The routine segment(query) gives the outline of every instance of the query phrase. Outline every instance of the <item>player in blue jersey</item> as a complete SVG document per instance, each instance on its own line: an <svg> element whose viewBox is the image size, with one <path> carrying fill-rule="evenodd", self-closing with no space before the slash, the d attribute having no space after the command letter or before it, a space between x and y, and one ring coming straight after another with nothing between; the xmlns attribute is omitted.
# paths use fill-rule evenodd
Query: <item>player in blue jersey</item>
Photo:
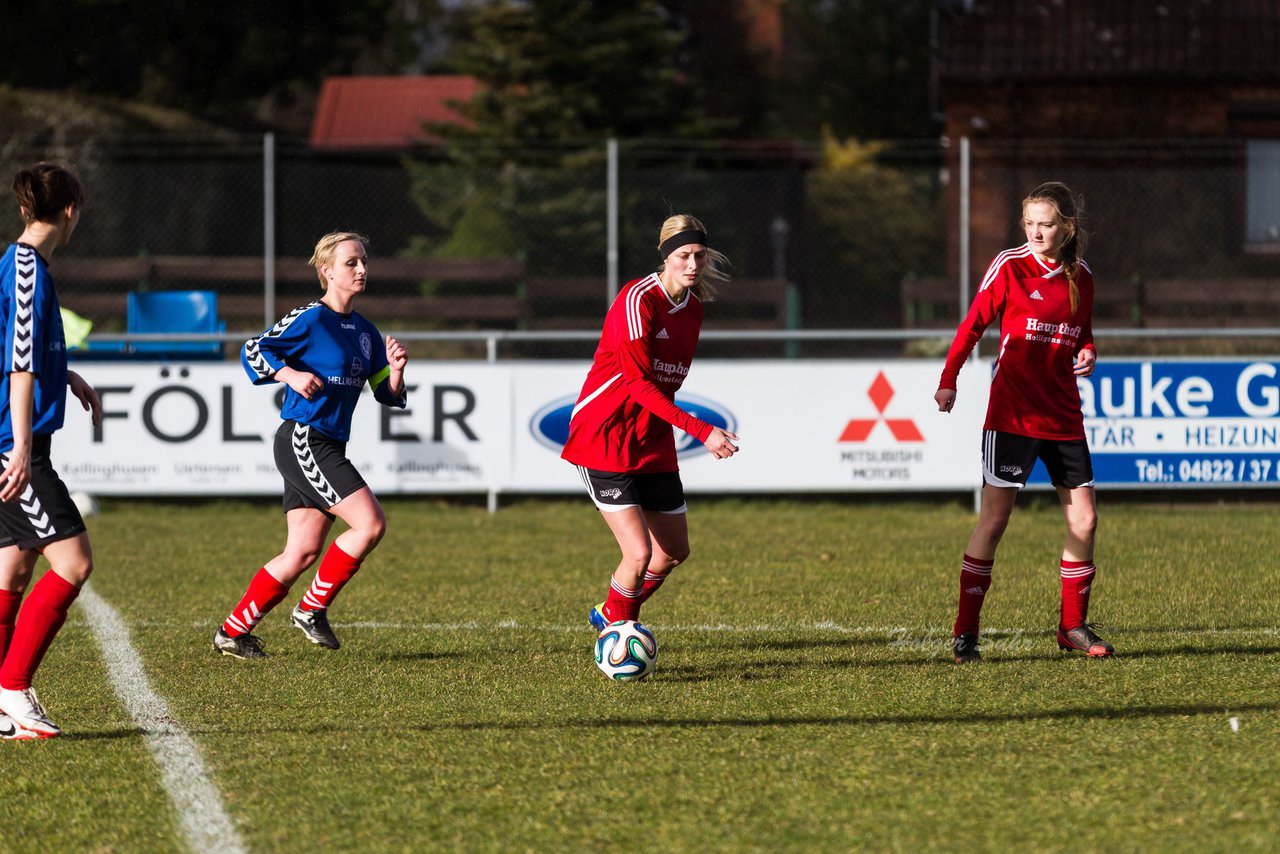
<svg viewBox="0 0 1280 854"><path fill-rule="evenodd" d="M30 683L94 564L84 521L50 461L51 436L63 425L68 390L75 395L98 423L102 411L95 391L68 367L59 306L48 264L55 250L67 244L78 224L84 200L83 186L71 168L59 163L39 163L18 172L13 184L24 226L21 236L0 258L0 325L4 330L0 395L0 739L48 738L60 734L37 697ZM23 601L23 595L40 555L51 565Z"/></svg>
<svg viewBox="0 0 1280 854"><path fill-rule="evenodd" d="M290 616L311 642L334 650L341 646L327 618L327 608L384 535L386 522L381 505L345 454L353 412L366 382L378 403L399 408L406 406L405 370L408 352L394 337L382 338L374 325L353 311L354 300L366 289L368 269L365 237L340 231L321 238L311 259L325 295L319 300L292 311L270 329L245 343L241 361L254 384L283 383L287 386L274 448L275 459L285 483L283 504L288 530L284 551L266 563L254 576L241 600L214 635L213 648L220 653L246 659L267 657L259 638L250 632L264 615L283 600L292 584L315 562L336 516L350 527L337 536L323 556L310 587Z"/></svg>

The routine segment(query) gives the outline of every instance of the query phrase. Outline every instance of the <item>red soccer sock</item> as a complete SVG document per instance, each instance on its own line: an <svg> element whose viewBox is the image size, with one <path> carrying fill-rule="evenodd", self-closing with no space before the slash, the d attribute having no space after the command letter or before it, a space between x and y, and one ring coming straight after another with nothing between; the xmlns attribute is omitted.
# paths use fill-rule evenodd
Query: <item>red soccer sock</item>
<svg viewBox="0 0 1280 854"><path fill-rule="evenodd" d="M664 582L670 573L670 569L666 572L658 573L646 571L643 577L643 583L639 599L640 605L648 600Z"/></svg>
<svg viewBox="0 0 1280 854"><path fill-rule="evenodd" d="M334 541L327 550L307 593L303 596L299 607L306 611L323 610L328 608L341 590L360 568L362 560L348 555Z"/></svg>
<svg viewBox="0 0 1280 854"><path fill-rule="evenodd" d="M4 660L14 628L16 619L23 595L21 591L10 591L0 590L0 664Z"/></svg>
<svg viewBox="0 0 1280 854"><path fill-rule="evenodd" d="M223 632L231 637L248 634L262 618L284 599L289 589L268 573L265 568L260 568L253 577L243 597L222 625Z"/></svg>
<svg viewBox="0 0 1280 854"><path fill-rule="evenodd" d="M605 618L610 622L625 620L638 620L643 588L629 588L622 585L615 579L611 579L610 589L603 610Z"/></svg>
<svg viewBox="0 0 1280 854"><path fill-rule="evenodd" d="M30 687L32 678L54 638L66 619L68 610L80 592L80 588L62 578L53 571L47 571L34 586L20 609L8 648L0 669L0 687L10 690L24 690Z"/></svg>
<svg viewBox="0 0 1280 854"><path fill-rule="evenodd" d="M980 559L964 554L960 579L960 589L957 619L953 628L953 636L957 637L968 633L977 634L979 630L980 612L987 592L991 584L994 559Z"/></svg>
<svg viewBox="0 0 1280 854"><path fill-rule="evenodd" d="M1091 588L1096 572L1096 567L1092 561L1072 561L1062 560L1060 566L1062 607L1061 611L1060 628L1067 630L1074 628L1086 622Z"/></svg>

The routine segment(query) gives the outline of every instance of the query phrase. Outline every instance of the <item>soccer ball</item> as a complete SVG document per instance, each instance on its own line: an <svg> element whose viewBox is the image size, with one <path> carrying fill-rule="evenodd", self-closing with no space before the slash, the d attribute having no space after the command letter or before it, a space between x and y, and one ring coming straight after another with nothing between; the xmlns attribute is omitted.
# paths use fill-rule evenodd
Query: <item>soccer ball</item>
<svg viewBox="0 0 1280 854"><path fill-rule="evenodd" d="M98 504L94 496L87 492L83 491L77 491L70 494L70 498L77 508L83 518L87 518L97 513L99 509Z"/></svg>
<svg viewBox="0 0 1280 854"><path fill-rule="evenodd" d="M611 680L626 681L638 681L644 679L653 671L657 653L657 643L653 633L639 622L631 621L617 621L608 625L600 633L595 645L595 661L602 673Z"/></svg>

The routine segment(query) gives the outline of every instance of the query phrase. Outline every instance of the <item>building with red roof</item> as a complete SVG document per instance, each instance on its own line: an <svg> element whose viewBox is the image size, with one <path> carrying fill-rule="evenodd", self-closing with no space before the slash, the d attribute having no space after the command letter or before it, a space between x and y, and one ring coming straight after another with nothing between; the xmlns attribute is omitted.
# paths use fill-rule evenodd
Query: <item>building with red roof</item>
<svg viewBox="0 0 1280 854"><path fill-rule="evenodd" d="M439 75L435 76L372 76L328 77L323 82L309 140L312 148L349 150L401 149L436 140L423 126L429 122L468 125L467 119L457 113L452 105L470 100L482 85L474 77L460 75Z"/></svg>

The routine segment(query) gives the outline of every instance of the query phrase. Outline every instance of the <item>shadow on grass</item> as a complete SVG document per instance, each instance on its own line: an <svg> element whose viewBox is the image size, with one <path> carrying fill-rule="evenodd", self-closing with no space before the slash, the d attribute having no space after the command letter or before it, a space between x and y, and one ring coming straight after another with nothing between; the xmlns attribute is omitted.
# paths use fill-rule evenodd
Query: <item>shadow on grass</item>
<svg viewBox="0 0 1280 854"><path fill-rule="evenodd" d="M1159 626L1144 626L1126 625L1122 627L1117 627L1115 631L1126 634L1192 634L1196 633L1221 634L1241 633L1280 634L1280 629L1273 625L1193 626L1195 625Z"/></svg>
<svg viewBox="0 0 1280 854"><path fill-rule="evenodd" d="M471 721L443 722L403 726L404 731L429 733L450 732L500 732L662 728L702 728L752 729L772 727L833 726L878 726L999 723L1069 720L1137 720L1249 713L1280 713L1280 703L1250 703L1209 705L1160 705L1119 708L1078 707L1021 712L959 712L952 714L859 714L810 716L695 718L618 719L614 718L545 721ZM64 733L58 740L94 741L142 738L149 734L139 728ZM260 730L259 734L324 734L339 731L352 733L350 726L275 726ZM215 727L191 730L193 735L221 735L231 731Z"/></svg>
<svg viewBox="0 0 1280 854"><path fill-rule="evenodd" d="M884 638L861 636L843 636L839 637L766 640L745 639L726 642L718 639L714 646L718 649L762 649L793 650L815 648L844 648L858 646L883 646L886 642ZM685 646L693 645L686 642Z"/></svg>
<svg viewBox="0 0 1280 854"><path fill-rule="evenodd" d="M457 650L443 651L421 650L419 651L397 652L384 652L365 656L368 660L385 662L406 661L425 661L475 657L475 653L469 651Z"/></svg>
<svg viewBox="0 0 1280 854"><path fill-rule="evenodd" d="M1009 713L958 712L954 714L941 714L788 716L768 718L679 719L675 718L562 720L554 722L516 721L435 723L406 727L421 732L580 730L628 728L753 728L803 726L879 726L883 725L999 723L1068 720L1122 720L1188 717L1256 712L1271 713L1280 712L1280 703L1237 705L1165 705L1112 709L1084 707Z"/></svg>
<svg viewBox="0 0 1280 854"><path fill-rule="evenodd" d="M1246 655L1252 656L1280 654L1280 646L1275 645L1267 646L1250 646L1242 645L1203 647L1184 644L1159 650L1141 650L1124 653L1123 658L1130 659L1161 658L1175 656Z"/></svg>
<svg viewBox="0 0 1280 854"><path fill-rule="evenodd" d="M78 731L66 732L51 741L88 741L119 740L145 737L147 733L140 729L134 728L122 728L118 729L93 731Z"/></svg>
<svg viewBox="0 0 1280 854"><path fill-rule="evenodd" d="M948 650L940 648L937 653L868 660L864 658L848 657L809 660L774 658L742 659L722 668L694 665L663 666L660 670L660 682L695 683L719 680L750 681L764 681L794 677L795 670L806 668L827 670L853 668L917 668L922 666L955 667ZM1081 654L1064 652L1051 647L1040 652L986 653L981 663L965 665L966 669L977 672L981 669L1033 662L1047 662L1090 661L1094 667L1121 666L1125 661L1161 659L1175 657L1205 657L1238 655L1265 656L1280 654L1280 646L1245 646L1241 645L1204 647L1184 645L1157 650L1121 651L1111 658L1090 659Z"/></svg>

